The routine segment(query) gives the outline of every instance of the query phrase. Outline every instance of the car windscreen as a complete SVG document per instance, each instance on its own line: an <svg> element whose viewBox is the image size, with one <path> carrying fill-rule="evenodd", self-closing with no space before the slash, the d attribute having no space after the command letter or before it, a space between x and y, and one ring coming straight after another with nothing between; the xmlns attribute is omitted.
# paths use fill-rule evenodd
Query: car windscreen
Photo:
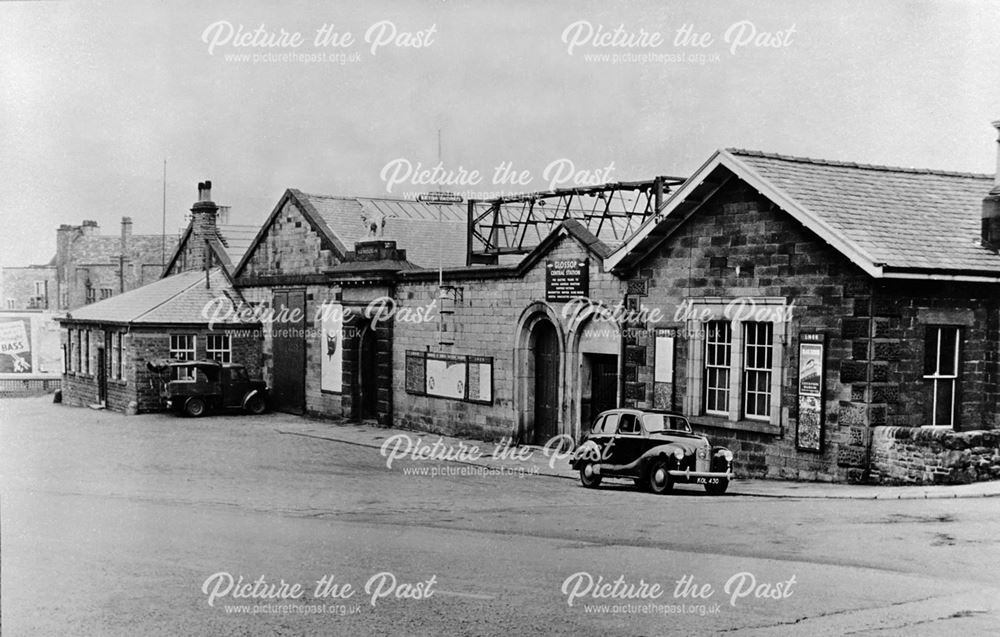
<svg viewBox="0 0 1000 637"><path fill-rule="evenodd" d="M690 432L691 430L685 419L665 414L647 413L643 415L643 424L648 432L652 432L673 430L678 431Z"/></svg>

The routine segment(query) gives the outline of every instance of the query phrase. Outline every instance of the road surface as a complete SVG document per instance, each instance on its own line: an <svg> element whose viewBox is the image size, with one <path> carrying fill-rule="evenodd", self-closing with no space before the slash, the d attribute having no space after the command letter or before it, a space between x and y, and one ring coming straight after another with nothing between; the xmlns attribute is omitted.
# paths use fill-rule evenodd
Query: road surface
<svg viewBox="0 0 1000 637"><path fill-rule="evenodd" d="M261 417L226 415L194 420L165 414L132 416L54 405L46 398L0 402L0 551L2 555L2 627L5 635L259 635L481 635L860 634L887 635L996 634L1000 628L1000 498L884 502L705 495L696 488L665 497L642 493L623 483L594 491L557 477L488 473L465 464L398 459L390 469L377 449L294 434L299 418L275 413ZM435 466L439 475L410 475Z"/></svg>

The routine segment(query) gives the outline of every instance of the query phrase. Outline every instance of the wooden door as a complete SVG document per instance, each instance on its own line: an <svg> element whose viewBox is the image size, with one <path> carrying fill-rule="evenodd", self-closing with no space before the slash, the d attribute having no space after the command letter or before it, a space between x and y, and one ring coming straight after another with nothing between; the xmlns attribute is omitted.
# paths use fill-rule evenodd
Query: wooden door
<svg viewBox="0 0 1000 637"><path fill-rule="evenodd" d="M591 359L591 413L595 416L604 411L617 407L618 369L618 357L613 355L589 355Z"/></svg>
<svg viewBox="0 0 1000 637"><path fill-rule="evenodd" d="M273 308L278 319L273 325L273 385L271 393L271 402L274 409L289 413L301 414L305 410L305 290L293 290L275 291L273 297Z"/></svg>
<svg viewBox="0 0 1000 637"><path fill-rule="evenodd" d="M558 434L558 392L560 352L557 333L551 323L544 321L536 327L534 359L535 367L534 392L534 444L543 444Z"/></svg>
<svg viewBox="0 0 1000 637"><path fill-rule="evenodd" d="M372 329L367 329L361 339L360 357L361 361L359 372L360 378L360 419L370 419L377 418L378 391L376 354L377 350L376 332Z"/></svg>

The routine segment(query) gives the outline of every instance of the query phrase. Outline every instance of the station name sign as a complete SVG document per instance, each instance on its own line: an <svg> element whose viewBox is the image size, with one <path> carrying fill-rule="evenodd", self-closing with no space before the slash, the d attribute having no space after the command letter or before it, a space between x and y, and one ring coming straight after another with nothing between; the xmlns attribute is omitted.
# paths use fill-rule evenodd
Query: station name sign
<svg viewBox="0 0 1000 637"><path fill-rule="evenodd" d="M570 259L566 260L552 260L546 261L545 287L545 297L547 302L568 302L576 297L589 297L589 259Z"/></svg>

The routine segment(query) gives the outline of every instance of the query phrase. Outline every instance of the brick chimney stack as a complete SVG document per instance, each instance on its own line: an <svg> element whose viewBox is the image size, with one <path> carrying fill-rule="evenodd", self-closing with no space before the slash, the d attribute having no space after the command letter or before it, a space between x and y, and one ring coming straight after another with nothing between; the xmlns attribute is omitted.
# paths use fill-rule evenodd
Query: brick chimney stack
<svg viewBox="0 0 1000 637"><path fill-rule="evenodd" d="M206 240L217 236L216 228L218 207L212 200L211 193L211 180L198 183L198 201L191 207L191 223L192 231L189 240L190 260L188 264L188 269L203 269L208 258L208 247Z"/></svg>
<svg viewBox="0 0 1000 637"><path fill-rule="evenodd" d="M991 123L998 131L997 149L997 166L993 187L983 201L982 214L982 241L984 245L996 249L1000 249L1000 120Z"/></svg>
<svg viewBox="0 0 1000 637"><path fill-rule="evenodd" d="M121 222L121 251L124 256L127 252L132 233L132 227L133 223L131 217L123 216Z"/></svg>
<svg viewBox="0 0 1000 637"><path fill-rule="evenodd" d="M94 220L83 220L81 227L81 232L83 236L92 236L98 234L98 223Z"/></svg>

